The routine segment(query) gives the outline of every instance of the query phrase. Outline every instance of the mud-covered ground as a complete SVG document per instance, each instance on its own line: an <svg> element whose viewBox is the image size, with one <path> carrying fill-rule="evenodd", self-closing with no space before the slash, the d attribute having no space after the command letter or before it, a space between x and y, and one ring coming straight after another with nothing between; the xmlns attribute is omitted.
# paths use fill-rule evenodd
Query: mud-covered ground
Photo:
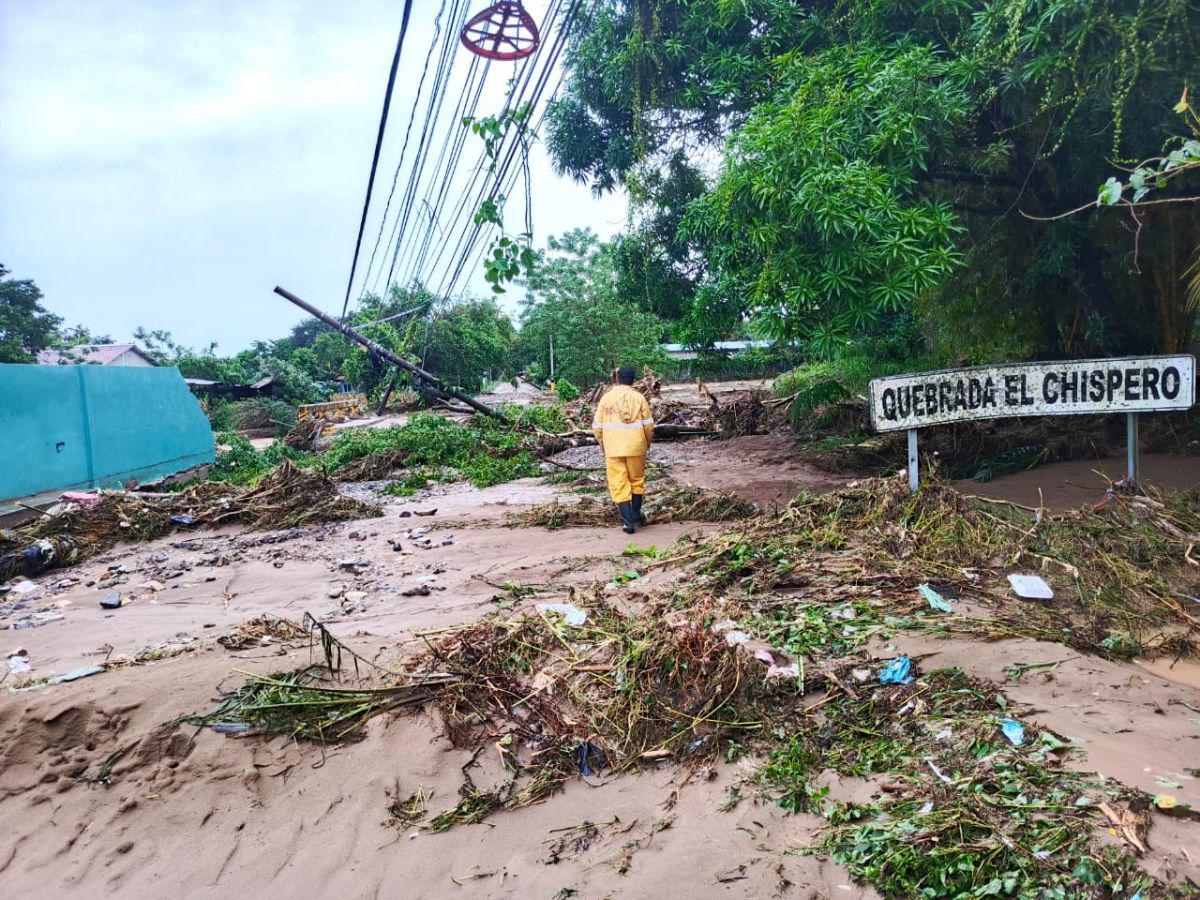
<svg viewBox="0 0 1200 900"><path fill-rule="evenodd" d="M535 588L520 604L568 599L572 590L629 569L628 536L612 527L552 530L507 528L506 513L565 494L540 478L479 490L452 484L404 501L384 498L384 517L273 534L201 533L122 548L70 570L42 577L17 611L6 600L1 626L44 612L38 627L0 631L5 653L26 649L34 678L150 651L141 662L75 681L0 694L0 886L8 896L75 897L156 895L215 897L250 891L274 896L785 897L810 898L876 896L827 859L793 852L811 843L823 820L750 800L723 812L730 790L750 777L760 761L750 757L693 773L670 764L631 775L580 779L541 803L438 834L389 821L389 798L425 791L430 812L454 807L468 753L454 749L426 713L373 719L362 741L331 749L278 740L236 739L189 727L161 730L161 724L207 708L245 673L294 669L310 658L307 646L270 643L231 653L214 640L263 612L298 620L309 611L364 657L388 661L421 644L424 637L511 605L514 585ZM1167 781L1180 802L1200 807L1200 690L1163 661L1154 668L1090 658L1055 644L932 639L906 635L872 649L880 659L903 652L1001 683L1010 664L1063 661L1005 686L1026 721L1074 738L1083 749L1072 764L1155 793ZM844 482L805 463L786 434L656 445L651 456L679 481L728 489L762 505L784 504L800 489L822 492ZM1156 815L1145 866L1160 877L1200 880L1200 826ZM719 526L678 523L641 529L633 543L666 548L686 532ZM666 566L618 589L628 598L682 577ZM835 782L835 795L863 799L877 788L868 782ZM559 457L572 466L598 465L595 448L577 448ZM504 774L485 757L474 779L482 786ZM125 747L104 784L91 783L106 760ZM117 591L128 603L103 611L98 601Z"/></svg>

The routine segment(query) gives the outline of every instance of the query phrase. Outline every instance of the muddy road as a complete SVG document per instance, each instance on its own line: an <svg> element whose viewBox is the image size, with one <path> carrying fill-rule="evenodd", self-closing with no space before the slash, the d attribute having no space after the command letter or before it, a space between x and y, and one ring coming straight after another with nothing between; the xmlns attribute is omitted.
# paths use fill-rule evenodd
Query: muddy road
<svg viewBox="0 0 1200 900"><path fill-rule="evenodd" d="M556 498L568 503L576 496L540 478L480 490L451 484L403 501L378 496L371 485L349 485L349 492L382 500L383 518L274 533L208 532L127 546L39 581L21 613L46 613L38 627L2 631L5 653L25 649L34 678L120 658L137 661L81 680L0 694L0 884L10 896L126 896L167 891L182 897L220 897L249 890L291 896L527 896L874 897L829 859L794 852L814 841L825 820L815 815L791 814L753 794L754 775L763 760L750 756L697 769L667 763L635 773L582 778L540 803L437 834L398 819L396 800L419 793L431 812L455 806L470 753L453 747L431 714L383 716L370 721L363 740L337 747L225 737L208 729L161 727L180 716L205 710L244 675L293 669L311 659L308 645L273 641L230 652L215 640L264 612L297 620L311 612L364 658L391 663L435 634L496 611L571 600L574 592L601 581L614 602L629 604L686 576L672 567L650 568L623 554L627 546L668 548L682 537L721 526L686 522L646 527L632 541L615 526L551 530L508 528L508 514ZM1200 687L1162 661L1152 668L1082 656L1058 644L1024 641L990 643L905 635L870 647L880 661L901 653L1003 684L1025 720L1074 738L1082 751L1072 764L1153 793L1169 783L1179 802L1200 808ZM733 491L766 507L785 504L797 491L824 492L846 482L804 463L786 434L655 445L651 458L677 481ZM1200 826L1157 816L1144 866L1157 877L1200 880ZM833 797L871 797L879 784L830 776ZM482 786L505 776L490 754L476 762L475 781ZM1005 491L1027 503L1029 485L1002 479L971 491ZM580 468L599 464L595 448L576 448L558 458ZM1006 667L1059 661L1012 682ZM98 600L119 591L127 605L102 611ZM633 568L643 576L618 585L614 577Z"/></svg>

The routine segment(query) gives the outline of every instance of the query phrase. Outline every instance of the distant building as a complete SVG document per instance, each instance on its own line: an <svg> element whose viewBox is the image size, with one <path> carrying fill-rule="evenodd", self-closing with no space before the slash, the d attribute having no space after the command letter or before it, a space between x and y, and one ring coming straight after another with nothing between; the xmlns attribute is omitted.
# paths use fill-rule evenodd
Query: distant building
<svg viewBox="0 0 1200 900"><path fill-rule="evenodd" d="M67 365L90 364L106 366L126 366L149 367L158 365L150 356L133 344L83 344L64 350L42 350L37 355L37 363L43 365Z"/></svg>
<svg viewBox="0 0 1200 900"><path fill-rule="evenodd" d="M751 349L767 349L774 345L771 340L739 340L737 341L715 341L710 348L706 348L704 352L721 354L733 356ZM665 343L658 346L669 357L673 359L684 360L696 359L701 351L696 346L676 343Z"/></svg>

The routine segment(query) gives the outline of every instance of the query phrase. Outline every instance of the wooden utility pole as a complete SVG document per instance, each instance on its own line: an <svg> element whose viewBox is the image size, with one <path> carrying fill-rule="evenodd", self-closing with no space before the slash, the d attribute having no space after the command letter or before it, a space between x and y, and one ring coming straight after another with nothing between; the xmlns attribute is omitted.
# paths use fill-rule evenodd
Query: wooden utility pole
<svg viewBox="0 0 1200 900"><path fill-rule="evenodd" d="M411 363L334 318L328 315L284 288L277 286L274 292L336 330L365 347L371 352L405 370L419 379L436 387L446 394L463 402L476 411L495 418L504 418L499 412L478 401L474 398L451 388L431 373Z"/></svg>

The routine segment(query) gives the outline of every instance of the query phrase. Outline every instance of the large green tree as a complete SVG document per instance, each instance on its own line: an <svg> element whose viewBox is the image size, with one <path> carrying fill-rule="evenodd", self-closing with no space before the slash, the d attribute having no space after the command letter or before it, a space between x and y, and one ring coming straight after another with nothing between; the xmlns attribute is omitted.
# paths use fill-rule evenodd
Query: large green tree
<svg viewBox="0 0 1200 900"><path fill-rule="evenodd" d="M32 280L8 279L10 271L0 264L0 363L33 363L38 352L54 344L61 318L46 310L41 303L44 295Z"/></svg>
<svg viewBox="0 0 1200 900"><path fill-rule="evenodd" d="M566 378L580 387L605 379L617 365L659 365L664 359L658 347L666 327L662 319L619 294L612 245L602 244L591 230L577 229L548 241L548 250L539 260L528 282L529 297L523 311L517 343L517 359L540 375L550 375L552 353L554 375Z"/></svg>
<svg viewBox="0 0 1200 900"><path fill-rule="evenodd" d="M1200 80L1200 6L1179 0L841 0L799 4L786 0L598 0L588 28L576 34L567 90L551 114L548 143L560 168L604 191L623 183L652 217L667 195L657 187L680 156L693 170L713 172L706 194L692 203L674 238L690 249L674 268L696 284L691 321L698 332L757 316L782 333L810 335L826 346L895 315L898 305L921 316L934 340L955 356L1079 354L1137 349L1179 349L1192 339L1184 278L1200 223L1200 204L1170 204L1114 215L1103 209L1062 220L1040 221L1090 203L1114 167L1167 153L1179 133L1174 107L1184 86Z"/></svg>

